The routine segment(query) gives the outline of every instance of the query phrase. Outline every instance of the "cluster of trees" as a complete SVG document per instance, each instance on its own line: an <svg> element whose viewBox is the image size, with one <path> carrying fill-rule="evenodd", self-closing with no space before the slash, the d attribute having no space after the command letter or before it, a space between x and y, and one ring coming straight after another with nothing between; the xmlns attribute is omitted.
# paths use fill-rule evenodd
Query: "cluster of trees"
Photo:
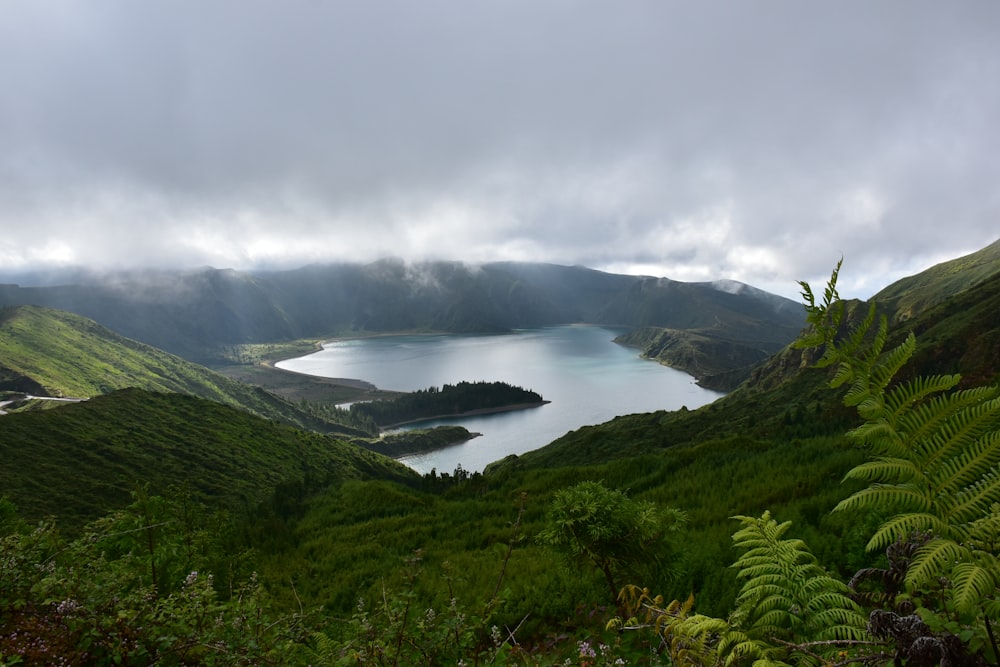
<svg viewBox="0 0 1000 667"><path fill-rule="evenodd" d="M542 397L536 392L502 382L471 382L461 381L454 385L446 384L440 388L432 387L392 399L352 404L350 411L358 422L369 419L382 427L436 417L458 415L478 410L491 410L520 405L543 403Z"/></svg>

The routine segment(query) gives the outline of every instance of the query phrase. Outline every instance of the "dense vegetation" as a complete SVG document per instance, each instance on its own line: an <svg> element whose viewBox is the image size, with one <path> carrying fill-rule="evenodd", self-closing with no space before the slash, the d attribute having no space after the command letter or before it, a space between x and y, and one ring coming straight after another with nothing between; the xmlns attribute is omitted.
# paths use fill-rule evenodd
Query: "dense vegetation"
<svg viewBox="0 0 1000 667"><path fill-rule="evenodd" d="M128 389L50 410L0 416L0 490L18 506L24 518L34 522L52 515L63 529L74 531L110 510L125 506L137 485L147 486L151 494L163 495L181 489L195 500L220 508L241 509L270 495L278 484L306 482L315 489L340 480L363 477L407 479L415 475L406 467L362 449L320 435L297 430L213 402L179 394Z"/></svg>
<svg viewBox="0 0 1000 667"><path fill-rule="evenodd" d="M0 663L127 664L615 664L740 665L997 664L1000 522L1000 399L996 386L961 379L935 362L972 364L962 349L974 349L995 332L996 282L991 278L916 314L894 332L873 308L838 300L835 276L820 300L805 291L814 327L805 347L777 355L736 392L702 409L628 416L577 431L540 450L498 462L481 475L461 471L417 477L372 454L314 435L305 439L323 469L322 443L336 451L334 469L357 471L325 479L304 470L269 489L266 480L234 508L224 514L210 492L195 499L181 487L132 485L133 496L104 499L112 512L62 538L50 525L26 526L17 516L35 518L37 497L60 485L69 504L88 493L97 467L47 483L56 470L40 458L26 462L36 483L0 509ZM207 430L194 406L173 422L165 402L148 418L165 423L166 441L212 441L236 461L263 452L249 470L262 470L285 448L264 441L306 436L256 420L242 429L226 425L236 412L218 413ZM83 409L103 410L131 392L119 392L87 403L0 419L65 417L52 429L24 420L19 449L43 440L59 443L63 462L104 444L96 422L82 421ZM162 480L191 475L200 465L197 446L162 467ZM135 409L111 413L113 445L135 436ZM917 346L911 331L935 336L930 351ZM998 369L982 354L981 377L995 378ZM264 439L236 447L258 429Z"/></svg>
<svg viewBox="0 0 1000 667"><path fill-rule="evenodd" d="M384 433L380 437L363 439L351 439L354 443L371 450L392 457L399 457L420 452L426 452L464 442L480 435L469 431L464 427L457 425L440 425L429 429L414 429Z"/></svg>
<svg viewBox="0 0 1000 667"><path fill-rule="evenodd" d="M350 411L357 421L371 420L380 427L389 427L409 422L441 417L459 416L465 414L541 405L545 402L538 393L502 382L471 382L461 381L453 385L445 384L441 388L431 387L390 399L352 404Z"/></svg>

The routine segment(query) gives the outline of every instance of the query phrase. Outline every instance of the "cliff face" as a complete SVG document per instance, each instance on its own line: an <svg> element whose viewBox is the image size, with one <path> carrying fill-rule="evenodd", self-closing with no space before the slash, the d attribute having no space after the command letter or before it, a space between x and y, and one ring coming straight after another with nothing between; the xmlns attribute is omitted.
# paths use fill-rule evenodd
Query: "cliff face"
<svg viewBox="0 0 1000 667"><path fill-rule="evenodd" d="M639 349L642 356L687 373L695 377L700 386L719 391L731 391L749 377L753 368L770 357L774 350L757 344L746 343L703 332L651 327L644 327L615 338L615 342Z"/></svg>

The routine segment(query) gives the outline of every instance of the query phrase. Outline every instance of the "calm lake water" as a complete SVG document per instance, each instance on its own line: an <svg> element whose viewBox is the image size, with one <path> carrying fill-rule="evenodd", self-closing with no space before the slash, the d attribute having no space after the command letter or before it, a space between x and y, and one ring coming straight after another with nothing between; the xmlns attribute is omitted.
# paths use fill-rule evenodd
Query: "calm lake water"
<svg viewBox="0 0 1000 667"><path fill-rule="evenodd" d="M400 460L420 472L452 472L459 464L468 471L481 471L490 462L538 448L581 426L605 422L619 415L701 406L723 395L697 386L689 375L640 358L636 350L612 343L619 331L602 327L577 325L519 331L508 335L457 336L453 335L412 335L379 337L327 343L322 351L276 364L282 369L324 377L362 379L382 389L409 391L465 381L501 381L538 392L550 403L541 407L499 414L423 422L420 427L455 422L483 435L465 443L421 455L406 457Z"/></svg>

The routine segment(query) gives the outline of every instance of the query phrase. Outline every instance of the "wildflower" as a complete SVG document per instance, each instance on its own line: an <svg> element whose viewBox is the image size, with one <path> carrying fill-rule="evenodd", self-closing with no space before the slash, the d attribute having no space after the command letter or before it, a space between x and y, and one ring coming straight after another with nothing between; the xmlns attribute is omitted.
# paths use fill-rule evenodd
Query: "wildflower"
<svg viewBox="0 0 1000 667"><path fill-rule="evenodd" d="M57 612L62 616L70 615L77 611L80 607L79 603L71 598L67 598L59 603L57 606Z"/></svg>

